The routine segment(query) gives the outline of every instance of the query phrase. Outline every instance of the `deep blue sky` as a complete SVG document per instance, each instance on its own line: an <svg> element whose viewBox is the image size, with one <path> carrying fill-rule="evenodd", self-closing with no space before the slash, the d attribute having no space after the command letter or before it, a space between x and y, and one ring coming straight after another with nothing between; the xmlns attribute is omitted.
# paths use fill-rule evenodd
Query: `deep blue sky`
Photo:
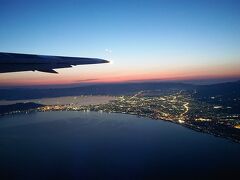
<svg viewBox="0 0 240 180"><path fill-rule="evenodd" d="M144 76L154 78L180 77L200 76L203 72L202 76L219 76L216 71L223 71L222 75L229 73L231 69L236 75L236 66L239 65L240 57L240 1L236 0L183 0L133 1L129 0L125 1L95 1L87 0L83 1L71 0L61 1L39 0L0 0L0 51L5 52L14 52L58 55L81 56L105 58L113 60L115 64L111 66L102 66L83 68L79 67L74 70L76 74L80 68L84 73L83 78L94 78L103 73L103 79L111 78L140 79ZM5 74L0 81L11 81L12 75ZM213 75L199 69L209 68L208 72L213 68ZM73 77L65 70L61 70L65 77ZM18 73L18 78L26 79L26 74ZM188 69L195 69L198 73L190 72Z"/></svg>

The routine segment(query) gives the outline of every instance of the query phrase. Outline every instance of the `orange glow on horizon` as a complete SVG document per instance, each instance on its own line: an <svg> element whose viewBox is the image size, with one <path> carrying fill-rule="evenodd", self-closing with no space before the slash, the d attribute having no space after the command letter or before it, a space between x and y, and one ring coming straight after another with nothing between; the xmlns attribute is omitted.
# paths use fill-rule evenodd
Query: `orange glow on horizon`
<svg viewBox="0 0 240 180"><path fill-rule="evenodd" d="M231 78L235 79L239 78L240 80L240 73L238 74L233 74L235 73L225 75L217 74L200 75L196 74L180 74L182 73L177 74L173 73L174 74L166 73L157 73L155 74L148 74L134 75L116 76L118 75L111 77L104 76L100 78L96 79L86 79L78 80L73 78L71 79L67 78L51 79L50 80L46 79L41 79L23 80L19 79L12 82L1 82L0 85L3 86L29 86L34 85L32 86L39 85L68 85L72 84L101 83L118 83L131 82L152 81L174 81L195 80L201 80L201 79L205 80Z"/></svg>
<svg viewBox="0 0 240 180"><path fill-rule="evenodd" d="M52 85L64 85L75 84L98 83L113 83L145 81L174 81L210 79L218 79L231 78L235 79L240 78L240 73L238 64L230 64L232 65L207 66L195 67L197 66L180 67L174 66L166 68L157 66L153 67L136 67L135 69L131 67L105 66L95 66L77 67L69 69L61 69L57 70L60 74L51 74L39 72L30 72L8 73L4 74L0 76L0 87L9 86L17 86Z"/></svg>

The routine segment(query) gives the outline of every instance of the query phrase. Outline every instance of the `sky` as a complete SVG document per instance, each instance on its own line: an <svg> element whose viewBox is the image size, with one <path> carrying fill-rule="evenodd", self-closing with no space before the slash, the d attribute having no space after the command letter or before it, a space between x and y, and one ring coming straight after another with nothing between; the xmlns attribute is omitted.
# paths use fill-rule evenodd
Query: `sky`
<svg viewBox="0 0 240 180"><path fill-rule="evenodd" d="M56 69L60 74L51 74L39 72L21 72L0 74L0 86L59 84L90 83L159 80L188 80L211 79L240 79L240 0L234 0L140 0L123 0L119 1L109 0L100 0L96 1L86 0L0 0L0 52L11 52L50 55L57 55L100 58L111 60L114 64L106 64L79 66L69 69Z"/></svg>

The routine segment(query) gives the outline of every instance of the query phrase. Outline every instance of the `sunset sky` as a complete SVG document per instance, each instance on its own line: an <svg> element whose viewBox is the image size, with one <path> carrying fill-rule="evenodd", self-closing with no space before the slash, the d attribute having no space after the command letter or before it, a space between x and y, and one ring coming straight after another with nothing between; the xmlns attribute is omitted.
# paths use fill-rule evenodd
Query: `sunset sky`
<svg viewBox="0 0 240 180"><path fill-rule="evenodd" d="M156 0L136 1L130 0L122 1L100 0L96 1L86 0L61 0L40 0L0 0L0 52L12 52L51 55L56 55L103 58L115 62L111 64L78 66L71 69L58 69L59 74L51 74L39 72L24 72L0 74L0 86L52 84L68 84L92 82L119 82L145 80L189 80L193 79L240 78L240 0Z"/></svg>

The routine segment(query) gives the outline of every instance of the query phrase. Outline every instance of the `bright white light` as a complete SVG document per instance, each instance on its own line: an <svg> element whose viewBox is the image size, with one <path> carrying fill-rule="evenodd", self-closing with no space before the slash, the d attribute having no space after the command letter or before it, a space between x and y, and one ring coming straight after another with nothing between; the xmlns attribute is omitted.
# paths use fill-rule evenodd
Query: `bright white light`
<svg viewBox="0 0 240 180"><path fill-rule="evenodd" d="M109 62L109 64L113 64L114 63L111 59Z"/></svg>
<svg viewBox="0 0 240 180"><path fill-rule="evenodd" d="M186 121L180 120L177 121L182 124L183 123Z"/></svg>

